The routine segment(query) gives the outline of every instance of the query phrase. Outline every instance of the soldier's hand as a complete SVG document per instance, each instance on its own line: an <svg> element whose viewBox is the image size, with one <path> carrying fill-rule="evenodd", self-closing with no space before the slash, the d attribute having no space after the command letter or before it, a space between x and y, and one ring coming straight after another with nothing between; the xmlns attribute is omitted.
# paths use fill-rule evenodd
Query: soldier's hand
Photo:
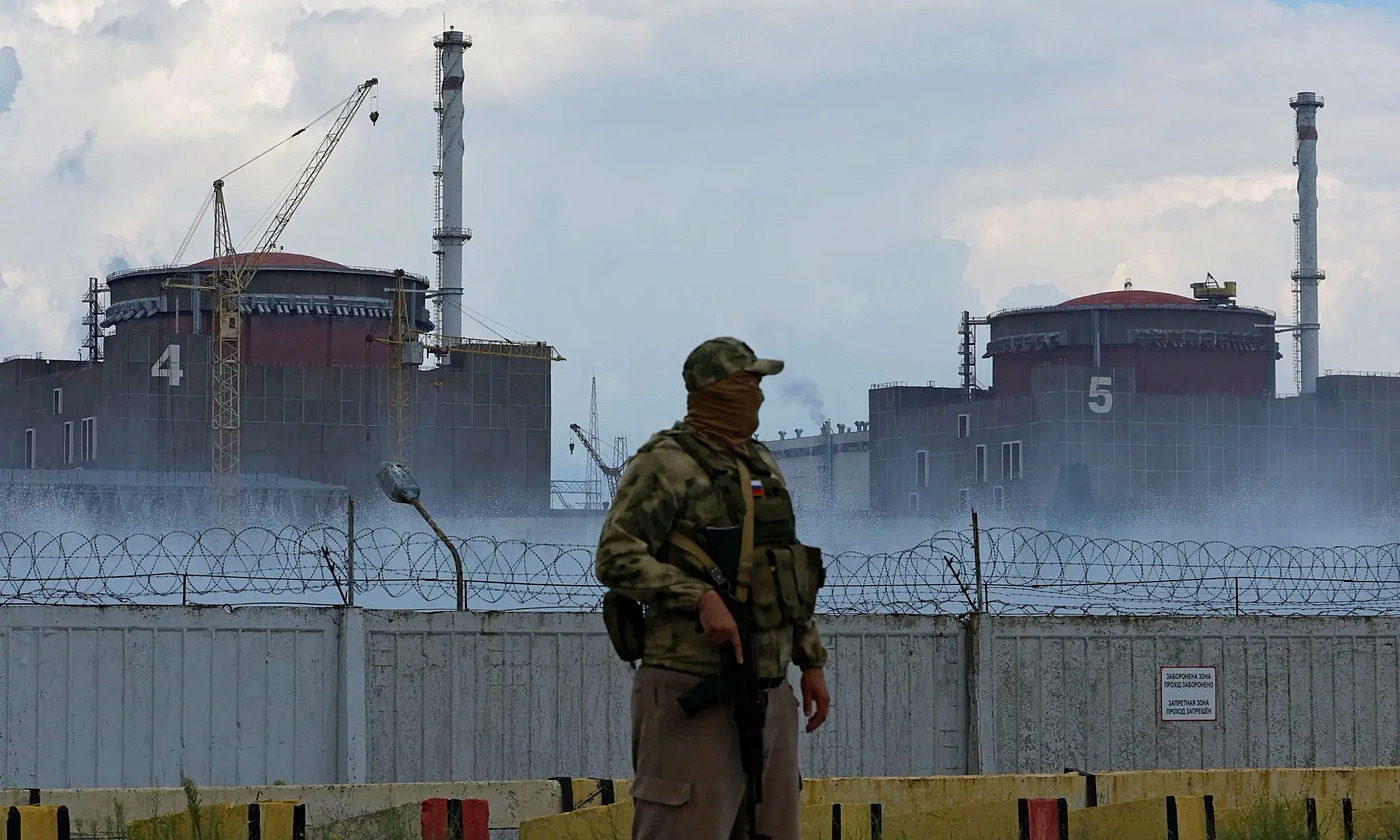
<svg viewBox="0 0 1400 840"><path fill-rule="evenodd" d="M739 631L733 616L717 591L710 589L702 595L699 602L699 617L704 638L714 644L721 646L727 643L732 644L736 661L742 665L742 647Z"/></svg>
<svg viewBox="0 0 1400 840"><path fill-rule="evenodd" d="M830 698L821 667L802 671L800 683L803 701L803 711L807 718L806 732L811 733L824 723L828 715Z"/></svg>

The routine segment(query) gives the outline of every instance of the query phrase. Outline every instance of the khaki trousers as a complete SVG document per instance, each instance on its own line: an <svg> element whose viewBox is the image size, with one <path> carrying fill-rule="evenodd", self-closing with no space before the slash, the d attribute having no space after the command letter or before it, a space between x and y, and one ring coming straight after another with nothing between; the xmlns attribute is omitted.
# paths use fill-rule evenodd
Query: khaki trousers
<svg viewBox="0 0 1400 840"><path fill-rule="evenodd" d="M694 718L687 717L677 702L679 695L700 681L699 677L643 665L636 673L632 699L632 741L635 778L631 792L635 807L632 840L727 840L745 836L740 809L745 795L745 778L741 766L732 702L715 704ZM763 800L757 808L758 831L776 840L800 840L799 816L800 788L797 749L800 704L787 682L768 691L768 710L764 735Z"/></svg>

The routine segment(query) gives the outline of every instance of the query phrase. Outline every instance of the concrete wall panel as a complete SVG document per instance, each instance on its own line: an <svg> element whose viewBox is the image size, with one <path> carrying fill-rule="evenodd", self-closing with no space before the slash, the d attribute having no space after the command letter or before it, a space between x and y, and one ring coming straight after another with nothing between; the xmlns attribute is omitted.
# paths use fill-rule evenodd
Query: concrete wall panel
<svg viewBox="0 0 1400 840"><path fill-rule="evenodd" d="M858 616L832 616L821 619L820 628L829 653L827 680L833 697L829 723L816 733L802 738L802 772L815 777L962 774L968 767L967 730L966 635L962 624L954 617Z"/></svg>
<svg viewBox="0 0 1400 840"><path fill-rule="evenodd" d="M984 772L1049 772L1072 766L1089 771L1231 767L1290 767L1395 763L1400 756L1397 728L1400 622L1394 619L1284 618L1141 618L1119 617L1031 618L998 617L985 621L976 680L986 686L980 724L991 729L990 755L983 749ZM1210 722L1161 722L1158 669L1171 665L1217 667L1217 720Z"/></svg>
<svg viewBox="0 0 1400 840"><path fill-rule="evenodd" d="M505 779L561 776L630 777L630 670L612 653L599 616L591 614L496 614L491 616L389 612L372 614L368 626L369 782L436 780L456 778ZM821 626L832 656L826 674L834 696L831 720L817 734L801 738L804 775L830 776L960 773L967 767L965 640L960 622L950 617L868 617L824 617Z"/></svg>
<svg viewBox="0 0 1400 840"><path fill-rule="evenodd" d="M597 614L474 614L387 612L370 614L367 624L367 696L369 782L487 778L502 779L571 776L630 776L630 670L613 654Z"/></svg>
<svg viewBox="0 0 1400 840"><path fill-rule="evenodd" d="M336 613L329 611L248 608L229 613L220 609L7 606L0 627L0 787L179 786L182 773L203 785L263 783L278 780L322 783L336 780L337 668Z"/></svg>

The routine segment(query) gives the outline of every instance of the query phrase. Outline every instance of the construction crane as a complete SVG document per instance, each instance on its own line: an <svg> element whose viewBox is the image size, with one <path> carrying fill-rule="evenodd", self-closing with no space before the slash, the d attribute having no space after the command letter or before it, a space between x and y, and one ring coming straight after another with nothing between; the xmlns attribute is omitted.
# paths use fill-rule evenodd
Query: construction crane
<svg viewBox="0 0 1400 840"><path fill-rule="evenodd" d="M405 273L401 268L394 272L395 279L390 330L387 337L373 336L373 340L388 345L386 394L388 398L388 419L390 430L390 443L389 460L408 466L412 449L412 428L413 378L409 369L422 363L422 345L417 342L418 331L413 326L413 306L410 301L409 292L404 283Z"/></svg>
<svg viewBox="0 0 1400 840"><path fill-rule="evenodd" d="M421 294L430 299L441 294L408 289L404 283L405 271L395 270L395 286L389 290L393 295L391 323L388 336L371 336L371 340L387 345L387 387L390 460L409 465L412 452L413 408L413 377L410 370L421 365L427 352L441 359L455 353L561 361L565 359L544 342L519 342L472 339L459 339L452 345L424 343L420 340L421 332L414 325L412 295Z"/></svg>
<svg viewBox="0 0 1400 840"><path fill-rule="evenodd" d="M207 284L197 287L214 293L212 325L212 477L221 519L230 514L236 501L240 466L241 433L240 428L240 347L241 325L240 298L267 255L271 253L357 112L378 83L372 78L359 85L344 102L326 135L298 177L253 250L239 254L234 247L223 193L224 177L213 181L214 233L214 267ZM371 108L371 124L377 123L379 112ZM304 132L309 125L289 136L282 144ZM167 282L166 288L179 285Z"/></svg>
<svg viewBox="0 0 1400 840"><path fill-rule="evenodd" d="M607 479L610 493L609 499L614 498L617 492L622 474L626 465L625 461L621 462L614 466L609 466L602 458L600 454L581 427L577 423L569 425L571 429L579 439L594 462Z"/></svg>

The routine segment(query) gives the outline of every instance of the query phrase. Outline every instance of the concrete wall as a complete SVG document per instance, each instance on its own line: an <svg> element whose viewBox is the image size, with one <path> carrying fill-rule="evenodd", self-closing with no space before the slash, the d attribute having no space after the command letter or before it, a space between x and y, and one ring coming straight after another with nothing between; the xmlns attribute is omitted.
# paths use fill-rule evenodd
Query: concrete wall
<svg viewBox="0 0 1400 840"><path fill-rule="evenodd" d="M401 782L446 779L506 779L562 776L630 776L630 671L611 649L598 614L474 614L387 612L367 616L367 654L368 782Z"/></svg>
<svg viewBox="0 0 1400 840"><path fill-rule="evenodd" d="M612 652L598 614L469 614L286 608L219 609L11 606L0 612L0 787L178 786L183 773L202 785L301 784L539 778L557 776L630 777L630 671ZM831 720L819 733L802 740L804 772L824 776L956 773L967 770L966 644L961 623L953 617L828 617L822 624L832 654L827 676L835 698Z"/></svg>
<svg viewBox="0 0 1400 840"><path fill-rule="evenodd" d="M369 782L400 782L454 778L505 779L559 776L630 777L630 718L631 670L614 655L597 614L498 614L489 616L395 612L370 615L368 622L368 680ZM831 657L827 678L835 698L829 725L802 740L804 773L825 776L961 773L967 770L965 648L963 627L955 618L862 616L825 618L822 629Z"/></svg>
<svg viewBox="0 0 1400 840"><path fill-rule="evenodd" d="M60 787L179 786L182 773L204 784L241 785L276 781L322 783L337 780L338 631L335 611L255 608L229 612L219 609L8 606L0 616L0 787Z"/></svg>
<svg viewBox="0 0 1400 840"><path fill-rule="evenodd" d="M820 628L829 653L827 680L833 697L829 723L812 736L803 736L803 774L816 777L954 774L969 772L968 743L969 708L967 638L963 624L952 616L829 616L821 619Z"/></svg>
<svg viewBox="0 0 1400 840"><path fill-rule="evenodd" d="M1069 766L1092 771L1147 769L1385 765L1400 763L1400 618L1187 618L1077 617L1073 619L994 617L979 619L975 688L982 711L977 749L983 772L1057 772ZM1218 720L1211 722L1161 722L1159 702L1159 669L1164 666L1216 666L1218 690Z"/></svg>
<svg viewBox="0 0 1400 840"><path fill-rule="evenodd" d="M347 609L9 606L0 612L0 788L171 787L185 774L202 785L306 784L630 776L630 670L614 658L597 614L461 614ZM1400 764L1400 618L1032 618L990 617L826 616L820 625L832 656L826 674L834 698L828 726L801 741L803 773L815 777L1122 770ZM1167 724L1159 719L1158 668L1175 665L1218 668L1218 720Z"/></svg>

